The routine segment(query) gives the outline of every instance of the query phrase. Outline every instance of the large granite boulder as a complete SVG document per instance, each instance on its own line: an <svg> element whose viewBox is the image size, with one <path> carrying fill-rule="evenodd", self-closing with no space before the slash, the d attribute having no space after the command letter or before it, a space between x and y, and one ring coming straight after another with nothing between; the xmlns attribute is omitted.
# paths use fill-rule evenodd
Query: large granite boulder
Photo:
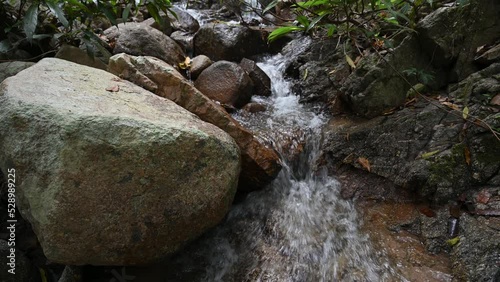
<svg viewBox="0 0 500 282"><path fill-rule="evenodd" d="M264 186L276 178L281 168L279 157L273 149L268 148L256 139L253 134L243 127L235 120L220 106L204 95L171 66L160 60L150 57L136 57L125 54L119 54L110 58L109 71L131 81L161 96L169 99L193 113L205 121L213 124L225 131L234 139L240 148L242 156L242 171L240 177L238 189L242 191L255 190Z"/></svg>
<svg viewBox="0 0 500 282"><path fill-rule="evenodd" d="M262 32L248 27L224 24L208 24L201 27L194 37L194 50L196 55L204 54L214 61L225 60L238 62L245 57L249 57L266 52L268 49L265 37Z"/></svg>
<svg viewBox="0 0 500 282"><path fill-rule="evenodd" d="M141 23L127 23L114 26L104 31L104 34L110 42L114 42L113 54L124 53L141 56L151 56L159 58L172 65L176 65L180 62L184 61L185 55L181 47L172 39L160 31L156 29Z"/></svg>
<svg viewBox="0 0 500 282"><path fill-rule="evenodd" d="M63 45L56 54L55 57L61 59L91 67L98 68L103 70L107 70L107 65L102 61L96 57L91 57L83 50L77 47L69 45Z"/></svg>
<svg viewBox="0 0 500 282"><path fill-rule="evenodd" d="M203 121L174 103L107 72L58 59L44 59L34 66L4 81L0 86L0 166L5 175L9 167L16 169L18 207L23 217L30 221L47 258L53 262L70 265L121 265L146 264L175 252L185 244L216 224L224 217L230 206L236 190L240 168L240 152L233 139L219 128Z"/></svg>
<svg viewBox="0 0 500 282"><path fill-rule="evenodd" d="M254 90L254 84L249 76L238 64L227 61L218 61L207 68L199 75L195 82L195 87L208 97L223 104L232 106L237 108L241 108L250 101Z"/></svg>

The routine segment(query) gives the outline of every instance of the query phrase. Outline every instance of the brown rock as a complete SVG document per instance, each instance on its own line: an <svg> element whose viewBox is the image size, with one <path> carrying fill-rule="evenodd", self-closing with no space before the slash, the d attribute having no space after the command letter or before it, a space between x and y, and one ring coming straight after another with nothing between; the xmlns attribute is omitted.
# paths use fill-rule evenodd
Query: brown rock
<svg viewBox="0 0 500 282"><path fill-rule="evenodd" d="M57 58L62 59L83 65L104 70L107 70L107 65L96 57L92 58L84 51L77 47L69 45L63 45L59 50L55 56Z"/></svg>
<svg viewBox="0 0 500 282"><path fill-rule="evenodd" d="M13 61L11 62L0 63L0 82L9 77L15 75L19 72L34 65L34 63L32 62Z"/></svg>
<svg viewBox="0 0 500 282"><path fill-rule="evenodd" d="M176 65L180 62L184 61L185 55L181 47L173 40L160 31L141 23L127 23L112 27L103 32L110 41L114 42L113 54L124 53L139 56L151 56L156 57L172 65Z"/></svg>
<svg viewBox="0 0 500 282"><path fill-rule="evenodd" d="M273 180L281 169L280 159L276 151L265 146L256 139L251 132L244 128L222 108L198 90L176 70L171 66L160 60L150 57L136 57L125 54L119 54L110 58L109 71L131 81L161 96L169 99L198 116L204 121L214 124L226 132L235 140L239 147L242 155L242 170L240 176L238 190L243 191L249 191L259 189Z"/></svg>
<svg viewBox="0 0 500 282"><path fill-rule="evenodd" d="M266 52L268 51L268 47L262 31L242 26L238 26L219 23L217 24L208 24L201 27L194 37L194 46L196 55L202 54L206 55L215 61L224 60L239 62L242 58L251 56Z"/></svg>
<svg viewBox="0 0 500 282"><path fill-rule="evenodd" d="M247 112L252 113L263 112L267 110L266 106L261 104L252 102L245 105L242 109L243 110Z"/></svg>
<svg viewBox="0 0 500 282"><path fill-rule="evenodd" d="M200 26L197 20L187 12L183 10L176 7L171 7L172 11L174 11L177 17L175 17L170 13L168 13L168 17L174 30L178 30L186 32L191 33L191 34L196 32L199 30Z"/></svg>
<svg viewBox="0 0 500 282"><path fill-rule="evenodd" d="M179 44L186 53L188 53L192 52L193 48L193 44L192 39L193 39L193 35L185 32L183 31L174 31L170 36L170 38L174 40L177 44Z"/></svg>
<svg viewBox="0 0 500 282"><path fill-rule="evenodd" d="M161 25L157 22L156 22L154 18L149 18L139 23L142 25L148 26L157 30L168 36L169 36L173 33L173 29L171 25L168 23ZM166 16L162 16L162 20L166 21L167 19L167 17Z"/></svg>
<svg viewBox="0 0 500 282"><path fill-rule="evenodd" d="M208 57L204 55L198 55L191 60L191 70L190 68L192 78L195 79L201 74L201 72L213 64L212 60Z"/></svg>
<svg viewBox="0 0 500 282"><path fill-rule="evenodd" d="M255 95L264 96L268 97L272 95L271 86L271 81L268 75L252 60L246 59L248 58L243 58L240 63L240 67L247 73L252 80L254 84L255 88Z"/></svg>
<svg viewBox="0 0 500 282"><path fill-rule="evenodd" d="M254 86L252 81L245 71L237 64L229 61L220 61L213 64L201 73L195 83L195 87L208 97L223 104L229 104L239 109L249 102L253 93Z"/></svg>

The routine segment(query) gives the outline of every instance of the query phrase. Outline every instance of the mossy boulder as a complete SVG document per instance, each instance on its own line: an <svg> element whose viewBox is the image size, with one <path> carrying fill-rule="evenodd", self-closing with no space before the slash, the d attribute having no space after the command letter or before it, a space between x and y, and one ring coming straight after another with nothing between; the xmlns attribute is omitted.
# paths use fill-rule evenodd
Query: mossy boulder
<svg viewBox="0 0 500 282"><path fill-rule="evenodd" d="M5 175L9 168L16 168L18 208L23 217L29 220L49 261L70 265L117 265L146 264L171 254L221 221L231 205L237 187L240 168L240 151L232 138L218 127L202 121L193 114L171 102L107 72L58 59L44 59L34 66L4 81L0 86L0 167Z"/></svg>

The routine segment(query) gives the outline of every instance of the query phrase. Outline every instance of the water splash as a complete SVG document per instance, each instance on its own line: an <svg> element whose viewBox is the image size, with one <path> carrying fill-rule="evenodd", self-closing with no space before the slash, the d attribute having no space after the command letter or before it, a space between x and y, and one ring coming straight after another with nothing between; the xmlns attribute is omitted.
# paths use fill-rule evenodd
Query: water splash
<svg viewBox="0 0 500 282"><path fill-rule="evenodd" d="M273 96L268 98L256 98L257 102L264 104L269 108L265 113L235 115L238 120L258 134L260 138L275 146L285 162L283 169L276 180L264 190L251 193L240 203L234 206L223 223L188 248L171 264L175 270L171 276L177 279L187 279L194 281L401 281L382 254L372 248L368 237L359 230L360 220L352 203L341 199L339 195L339 183L321 167L316 166L320 151L321 129L328 118L299 103L298 98L290 91L290 83L283 76L286 63L295 54L278 55L264 59L259 65L272 79Z"/></svg>

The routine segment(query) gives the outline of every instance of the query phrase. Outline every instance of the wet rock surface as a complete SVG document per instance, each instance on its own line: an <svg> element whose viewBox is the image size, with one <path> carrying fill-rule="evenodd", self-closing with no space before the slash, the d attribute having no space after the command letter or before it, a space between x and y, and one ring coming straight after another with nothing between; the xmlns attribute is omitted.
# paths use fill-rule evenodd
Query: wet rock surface
<svg viewBox="0 0 500 282"><path fill-rule="evenodd" d="M375 201L371 200L358 204L364 219L364 227L374 241L378 248L383 249L405 278L411 281L453 281L453 276L451 272L450 260L445 253L435 254L429 253L424 244L422 244L420 234L411 229L414 225L418 228L419 220L421 216L418 205L411 203L402 203L385 201L384 203L378 203Z"/></svg>
<svg viewBox="0 0 500 282"><path fill-rule="evenodd" d="M253 82L255 88L254 95L263 96L267 97L271 96L271 80L263 70L259 68L255 62L251 60L244 58L239 64L242 69L247 73Z"/></svg>
<svg viewBox="0 0 500 282"><path fill-rule="evenodd" d="M367 120L359 117L335 117L325 131L324 154L334 173L338 173L340 179L345 178L353 180L353 175L343 176L343 170L354 168L379 176L369 182L374 191L370 192L359 185L348 183L342 194L346 197L361 197L369 195L386 201L396 194L415 193L416 203L428 203L435 211L425 213L432 216L420 216L418 225L412 224L410 230L420 237L427 251L435 254L450 253L453 277L459 281L490 281L498 268L496 259L483 259L499 255L498 240L491 227L498 215L496 196L500 190L500 142L490 130L479 121L474 122L464 120L463 110L466 106L470 114L480 118L493 127L498 127L498 119L494 118L500 109L492 102L500 85L498 64L493 64L473 74L462 81L431 97L418 97L400 110ZM456 236L465 243L450 245L449 240ZM459 228L450 233L448 229L452 221ZM459 213L449 212L454 206L458 207Z"/></svg>

